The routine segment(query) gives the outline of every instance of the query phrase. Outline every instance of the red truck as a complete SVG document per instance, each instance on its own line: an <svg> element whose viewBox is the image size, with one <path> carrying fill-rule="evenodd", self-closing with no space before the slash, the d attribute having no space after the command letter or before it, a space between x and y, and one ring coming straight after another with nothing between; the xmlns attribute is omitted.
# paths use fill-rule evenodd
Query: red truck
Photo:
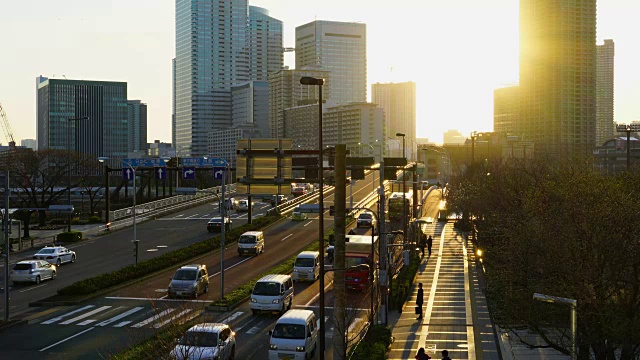
<svg viewBox="0 0 640 360"><path fill-rule="evenodd" d="M378 245L378 236L362 235L346 235L345 238L345 285L347 289L363 291L368 290L371 285L371 277L373 274L373 284L377 281L376 276L375 267L379 260ZM372 251L372 240L373 242L373 254Z"/></svg>

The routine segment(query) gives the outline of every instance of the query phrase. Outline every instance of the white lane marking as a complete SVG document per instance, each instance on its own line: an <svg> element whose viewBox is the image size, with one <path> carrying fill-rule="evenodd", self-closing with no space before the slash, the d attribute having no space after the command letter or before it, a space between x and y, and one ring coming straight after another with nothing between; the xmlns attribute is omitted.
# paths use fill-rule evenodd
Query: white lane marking
<svg viewBox="0 0 640 360"><path fill-rule="evenodd" d="M81 308L59 316L48 320L44 322L41 323L43 324L50 324L56 322L74 314L91 308L95 307L95 305L88 305L86 306Z"/></svg>
<svg viewBox="0 0 640 360"><path fill-rule="evenodd" d="M125 317L130 315L143 309L143 307L136 307L109 319L95 325L98 326L105 326L117 321Z"/></svg>
<svg viewBox="0 0 640 360"><path fill-rule="evenodd" d="M156 248L151 248L153 249L148 249L145 251L150 252L156 252L159 250Z"/></svg>
<svg viewBox="0 0 640 360"><path fill-rule="evenodd" d="M165 245L157 245L157 248L166 248L169 246Z"/></svg>
<svg viewBox="0 0 640 360"><path fill-rule="evenodd" d="M171 302L176 302L180 301L183 302L185 301L199 303L211 303L211 300L194 300L178 299L174 299L156 298L147 298L127 297L105 297L105 299L116 300L135 300L150 301L154 301L161 300Z"/></svg>
<svg viewBox="0 0 640 360"><path fill-rule="evenodd" d="M89 319L75 325L82 326L87 325L98 320L94 319Z"/></svg>
<svg viewBox="0 0 640 360"><path fill-rule="evenodd" d="M230 324L231 321L235 320L235 319L243 314L243 312L236 312L233 314L221 321L221 323L228 324Z"/></svg>
<svg viewBox="0 0 640 360"><path fill-rule="evenodd" d="M79 320L89 317L95 314L106 310L111 308L113 306L103 306L101 307L93 310L89 312L84 314L60 323L62 325L67 325Z"/></svg>
<svg viewBox="0 0 640 360"><path fill-rule="evenodd" d="M249 257L237 263L226 268L225 267L225 271L230 269L243 263L253 258L251 257ZM217 273L210 275L209 278L211 278L215 276L220 274L220 272L217 272Z"/></svg>
<svg viewBox="0 0 640 360"><path fill-rule="evenodd" d="M305 227L311 224L313 222L311 221L307 222L307 223L302 226Z"/></svg>
<svg viewBox="0 0 640 360"><path fill-rule="evenodd" d="M183 215L185 214L180 214L176 216L177 218L185 216Z"/></svg>
<svg viewBox="0 0 640 360"><path fill-rule="evenodd" d="M251 335L257 333L260 329L260 327L259 326L255 326L253 327L246 332L247 334Z"/></svg>
<svg viewBox="0 0 640 360"><path fill-rule="evenodd" d="M200 214L196 214L192 215L185 218L188 219L198 216Z"/></svg>
<svg viewBox="0 0 640 360"><path fill-rule="evenodd" d="M76 334L62 340L47 347L40 349L39 352L41 352L49 349L69 340L85 333L94 329L95 329L95 327L91 327L91 328L86 329Z"/></svg>
<svg viewBox="0 0 640 360"><path fill-rule="evenodd" d="M464 279L465 301L466 321L468 353L469 359L476 359L474 334L471 301L471 295L469 273L468 266L467 251L465 241L462 241L462 249L464 265Z"/></svg>
<svg viewBox="0 0 640 360"><path fill-rule="evenodd" d="M139 328L148 324L162 317L163 316L168 314L176 310L177 309L171 308L168 309L156 315L134 325L131 327L138 328Z"/></svg>
<svg viewBox="0 0 640 360"><path fill-rule="evenodd" d="M304 306L308 306L312 303L316 301L319 297L320 292L318 292L312 299L307 302ZM324 289L325 291L326 292L328 288L332 285L333 281L331 281L327 284L326 284Z"/></svg>
<svg viewBox="0 0 640 360"><path fill-rule="evenodd" d="M446 223L442 230L438 252L437 254L438 256L434 273L432 280L432 284L427 305L426 312L422 318L422 324L426 324L421 328L420 336L418 344L418 348L425 346L426 338L428 334L430 321L434 302L434 298L437 288L437 283L441 265L444 246L444 240L446 227Z"/></svg>
<svg viewBox="0 0 640 360"><path fill-rule="evenodd" d="M160 323L154 324L153 328L157 329L169 323L192 311L194 309L185 309L179 313L173 316L172 316Z"/></svg>
<svg viewBox="0 0 640 360"><path fill-rule="evenodd" d="M46 284L43 284L33 287L23 290L22 290L18 292L22 293L38 288L48 285Z"/></svg>
<svg viewBox="0 0 640 360"><path fill-rule="evenodd" d="M124 321L122 322L117 324L112 327L114 327L119 328L124 326L132 322L133 321Z"/></svg>
<svg viewBox="0 0 640 360"><path fill-rule="evenodd" d="M292 234L290 234L288 235L281 240L281 242L294 235Z"/></svg>

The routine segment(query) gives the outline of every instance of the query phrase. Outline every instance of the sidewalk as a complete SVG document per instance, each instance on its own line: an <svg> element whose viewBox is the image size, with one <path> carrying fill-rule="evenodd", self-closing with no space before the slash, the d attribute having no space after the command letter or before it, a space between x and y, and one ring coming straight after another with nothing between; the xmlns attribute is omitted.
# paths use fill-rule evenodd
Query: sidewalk
<svg viewBox="0 0 640 360"><path fill-rule="evenodd" d="M54 240L58 234L67 231L66 225L64 228L53 230L30 230L30 239L22 239L22 249L20 249L18 243L11 244L12 249L11 256L18 256L25 254L30 254L45 246L54 244ZM98 224L76 225L72 225L72 230L82 231L85 239L94 237L104 229L104 224ZM17 227L10 236L14 241L17 235ZM25 230L22 230L20 234L22 236Z"/></svg>
<svg viewBox="0 0 640 360"><path fill-rule="evenodd" d="M388 355L388 359L413 359L420 347L424 347L428 355L435 359L440 359L442 350L447 349L452 359L501 359L499 345L490 320L485 299L481 288L475 263L475 250L466 236L453 228L453 222L423 225L423 231L434 238L431 257L423 258L413 283L410 297L404 304L402 314L395 309L390 309L389 322L394 340ZM414 312L418 283L422 283L424 295L423 316L422 320L417 320Z"/></svg>

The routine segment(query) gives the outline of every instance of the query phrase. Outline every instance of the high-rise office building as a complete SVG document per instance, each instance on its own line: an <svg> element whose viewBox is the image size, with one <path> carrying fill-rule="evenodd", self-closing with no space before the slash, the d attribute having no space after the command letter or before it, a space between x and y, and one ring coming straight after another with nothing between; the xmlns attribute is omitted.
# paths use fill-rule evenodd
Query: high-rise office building
<svg viewBox="0 0 640 360"><path fill-rule="evenodd" d="M508 134L516 134L516 129L520 108L520 101L519 86L513 86L509 87L499 88L494 90L494 132Z"/></svg>
<svg viewBox="0 0 640 360"><path fill-rule="evenodd" d="M37 121L38 149L70 149L76 152L88 154L98 157L122 158L126 157L129 143L129 129L127 107L127 82L92 81L57 79L47 79L41 81L37 81L38 101ZM81 118L87 116L87 120L71 121L67 119Z"/></svg>
<svg viewBox="0 0 640 360"><path fill-rule="evenodd" d="M330 72L319 70L294 70L284 69L269 74L268 78L269 84L269 121L270 135L265 133L265 137L269 136L273 138L293 138L295 147L295 139L285 131L288 127L285 123L284 111L289 108L311 103L317 103L319 98L319 93L318 86L309 86L300 84L301 77L308 77L323 78L325 82L323 86L323 101L331 97L330 88Z"/></svg>
<svg viewBox="0 0 640 360"><path fill-rule="evenodd" d="M258 129L262 137L269 137L268 109L269 105L269 85L267 81L251 81L249 82L232 87L232 108L233 120L232 127L253 127Z"/></svg>
<svg viewBox="0 0 640 360"><path fill-rule="evenodd" d="M284 63L283 46L283 22L270 16L267 9L254 6L249 6L249 33L250 49L251 53L249 58L250 62L250 80L262 80L266 81L269 73L282 69Z"/></svg>
<svg viewBox="0 0 640 360"><path fill-rule="evenodd" d="M520 0L520 82L521 106L517 135L523 139L533 141L537 153L558 157L575 155L582 156L589 155L595 142L596 122L596 0Z"/></svg>
<svg viewBox="0 0 640 360"><path fill-rule="evenodd" d="M385 128L388 136L394 138L397 133L401 133L405 134L405 138L406 154L409 159L415 159L414 154L416 147L416 84L413 82L404 82L402 83L378 83L372 84L372 102L379 106L384 110L385 118Z"/></svg>
<svg viewBox="0 0 640 360"><path fill-rule="evenodd" d="M129 145L128 150L129 152L140 151L147 151L148 147L147 140L147 105L139 100L127 100L129 136Z"/></svg>
<svg viewBox="0 0 640 360"><path fill-rule="evenodd" d="M323 113L323 144L331 146L339 144L346 144L347 150L354 156L373 156L379 161L384 149L383 144L378 145L377 140L385 138L384 119L384 110L372 103L350 103L350 104L328 107Z"/></svg>
<svg viewBox="0 0 640 360"><path fill-rule="evenodd" d="M265 23L268 16L257 8L250 12L257 17L251 20L248 0L176 0L176 37L175 84L176 150L186 149L183 155L207 155L209 134L213 129L229 129L232 124L232 112L231 87L251 80L252 73L262 76L271 69L282 68L282 43L278 47L279 56L273 55L278 37L272 35L277 27L275 18ZM250 59L254 56L267 56L266 63L259 59ZM271 37L265 41L259 40L263 36ZM251 37L256 36L256 42Z"/></svg>
<svg viewBox="0 0 640 360"><path fill-rule="evenodd" d="M367 92L366 25L362 23L327 21L318 20L296 27L295 33L295 65L297 70L308 69L325 70L330 72L330 76L333 80L330 85L331 100L338 104L346 104L352 102L366 102Z"/></svg>
<svg viewBox="0 0 640 360"><path fill-rule="evenodd" d="M171 143L174 148L176 144L176 62L174 57L172 60L172 112L171 116L172 136Z"/></svg>
<svg viewBox="0 0 640 360"><path fill-rule="evenodd" d="M614 41L610 39L605 39L603 45L597 45L596 48L597 59L596 64L596 90L597 94L596 101L596 139L595 146L602 146L604 142L613 137L616 133L614 122L614 62L615 48Z"/></svg>

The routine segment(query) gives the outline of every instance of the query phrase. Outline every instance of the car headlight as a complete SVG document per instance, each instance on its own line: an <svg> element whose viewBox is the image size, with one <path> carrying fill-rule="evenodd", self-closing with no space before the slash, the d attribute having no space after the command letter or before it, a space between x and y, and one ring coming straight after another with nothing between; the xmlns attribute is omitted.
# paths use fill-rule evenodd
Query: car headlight
<svg viewBox="0 0 640 360"><path fill-rule="evenodd" d="M313 273L313 269L309 269L308 272L309 273Z"/></svg>
<svg viewBox="0 0 640 360"><path fill-rule="evenodd" d="M305 350L305 346L297 346L296 349L297 352L304 352Z"/></svg>
<svg viewBox="0 0 640 360"><path fill-rule="evenodd" d="M272 350L276 350L278 349L277 345L273 344L270 344L269 349Z"/></svg>
<svg viewBox="0 0 640 360"><path fill-rule="evenodd" d="M354 282L358 282L360 280L358 278L354 278Z"/></svg>
<svg viewBox="0 0 640 360"><path fill-rule="evenodd" d="M298 272L298 270L297 269L293 269L293 272Z"/></svg>
<svg viewBox="0 0 640 360"><path fill-rule="evenodd" d="M254 298L251 298L251 303L255 303L258 301Z"/></svg>
<svg viewBox="0 0 640 360"><path fill-rule="evenodd" d="M277 304L281 301L279 299L275 299L273 300L272 301L273 304Z"/></svg>

